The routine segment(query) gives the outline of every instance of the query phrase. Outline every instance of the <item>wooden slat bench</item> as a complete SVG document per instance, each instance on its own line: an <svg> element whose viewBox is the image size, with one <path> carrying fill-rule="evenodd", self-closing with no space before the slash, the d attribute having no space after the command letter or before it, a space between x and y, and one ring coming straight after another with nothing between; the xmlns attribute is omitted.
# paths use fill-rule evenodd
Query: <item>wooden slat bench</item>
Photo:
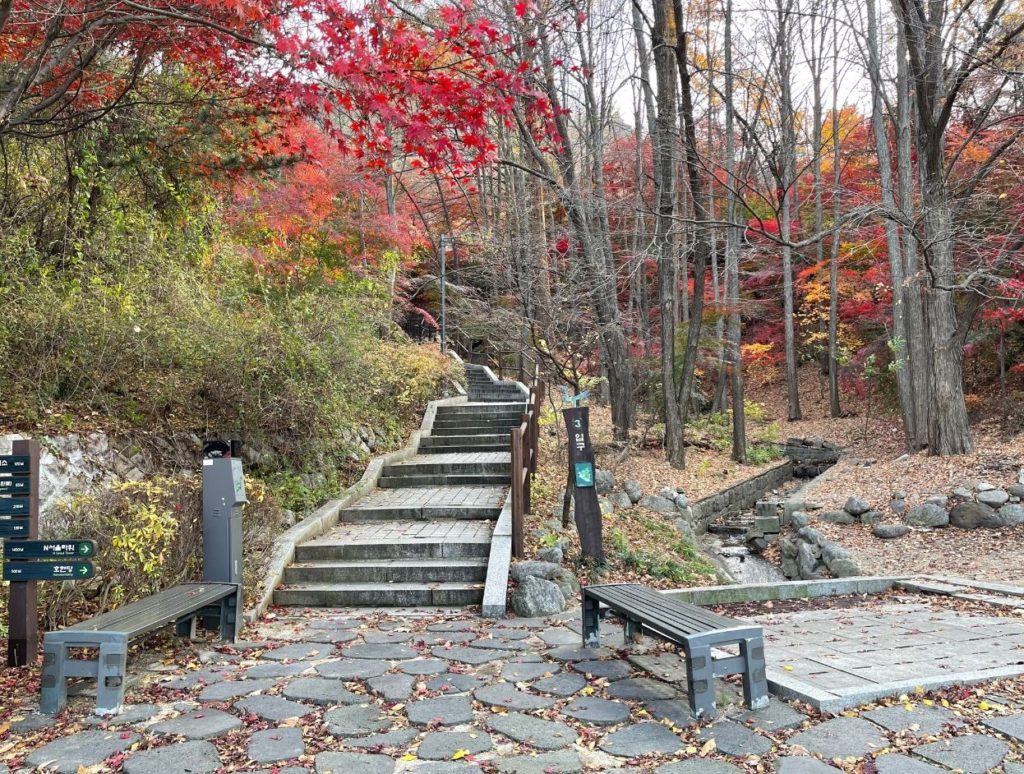
<svg viewBox="0 0 1024 774"><path fill-rule="evenodd" d="M752 709L764 708L769 702L765 666L763 631L761 626L715 614L692 604L680 602L638 584L603 584L583 587L583 646L597 646L599 642L599 620L611 611L624 621L626 642L630 643L634 634L648 634L680 645L685 653L690 706L696 717L713 717L715 710L714 677L742 674L745 702ZM739 656L713 657L712 648L724 645L739 645Z"/></svg>
<svg viewBox="0 0 1024 774"><path fill-rule="evenodd" d="M221 639L235 641L241 626L241 586L231 583L190 583L177 586L59 631L47 632L44 637L44 658L41 683L41 712L51 714L58 712L67 702L67 678L93 678L97 683L96 714L119 713L124 695L128 646L130 641L171 624L176 624L178 635L193 635L196 618L218 618ZM71 652L75 649L98 650L98 658L75 658Z"/></svg>

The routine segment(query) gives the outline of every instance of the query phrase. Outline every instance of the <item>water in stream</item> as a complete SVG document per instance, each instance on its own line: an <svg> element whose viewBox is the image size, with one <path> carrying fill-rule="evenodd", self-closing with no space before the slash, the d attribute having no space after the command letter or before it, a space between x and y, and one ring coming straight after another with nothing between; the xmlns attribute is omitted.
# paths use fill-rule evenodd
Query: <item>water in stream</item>
<svg viewBox="0 0 1024 774"><path fill-rule="evenodd" d="M745 545L732 545L724 544L718 548L717 552L730 576L738 583L744 584L778 582L787 580L780 568L756 554L751 552Z"/></svg>

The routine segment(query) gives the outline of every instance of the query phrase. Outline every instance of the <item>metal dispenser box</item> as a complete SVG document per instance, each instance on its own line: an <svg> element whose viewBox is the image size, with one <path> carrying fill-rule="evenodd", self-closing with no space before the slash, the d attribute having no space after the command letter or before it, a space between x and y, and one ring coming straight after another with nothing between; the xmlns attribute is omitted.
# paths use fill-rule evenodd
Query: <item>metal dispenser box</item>
<svg viewBox="0 0 1024 774"><path fill-rule="evenodd" d="M241 459L229 457L203 459L203 580L207 582L242 584L242 507L247 501Z"/></svg>

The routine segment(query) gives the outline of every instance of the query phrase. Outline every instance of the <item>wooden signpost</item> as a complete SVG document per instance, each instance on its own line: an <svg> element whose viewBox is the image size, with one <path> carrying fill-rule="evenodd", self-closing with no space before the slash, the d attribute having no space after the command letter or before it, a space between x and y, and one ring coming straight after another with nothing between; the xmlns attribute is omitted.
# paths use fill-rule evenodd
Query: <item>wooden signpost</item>
<svg viewBox="0 0 1024 774"><path fill-rule="evenodd" d="M596 490L596 471L594 455L589 434L589 408L575 406L563 410L569 444L569 472L575 500L575 520L584 556L598 564L603 563L602 516Z"/></svg>
<svg viewBox="0 0 1024 774"><path fill-rule="evenodd" d="M96 544L91 540L70 540L38 541L39 520L40 444L34 440L13 441L12 454L0 456L0 537L3 541L3 579L10 582L8 605L9 632L7 666L24 666L34 661L38 652L37 580L71 581L92 577L95 568L88 559L96 555Z"/></svg>

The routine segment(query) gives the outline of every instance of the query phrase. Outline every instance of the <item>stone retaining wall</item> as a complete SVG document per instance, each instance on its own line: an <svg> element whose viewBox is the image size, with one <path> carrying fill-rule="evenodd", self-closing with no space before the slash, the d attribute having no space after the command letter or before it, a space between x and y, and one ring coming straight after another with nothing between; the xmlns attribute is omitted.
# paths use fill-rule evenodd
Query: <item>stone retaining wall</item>
<svg viewBox="0 0 1024 774"><path fill-rule="evenodd" d="M794 464L790 459L766 471L691 504L693 514L692 519L695 530L698 534L706 531L708 525L713 519L752 508L765 492L780 486L793 477Z"/></svg>

